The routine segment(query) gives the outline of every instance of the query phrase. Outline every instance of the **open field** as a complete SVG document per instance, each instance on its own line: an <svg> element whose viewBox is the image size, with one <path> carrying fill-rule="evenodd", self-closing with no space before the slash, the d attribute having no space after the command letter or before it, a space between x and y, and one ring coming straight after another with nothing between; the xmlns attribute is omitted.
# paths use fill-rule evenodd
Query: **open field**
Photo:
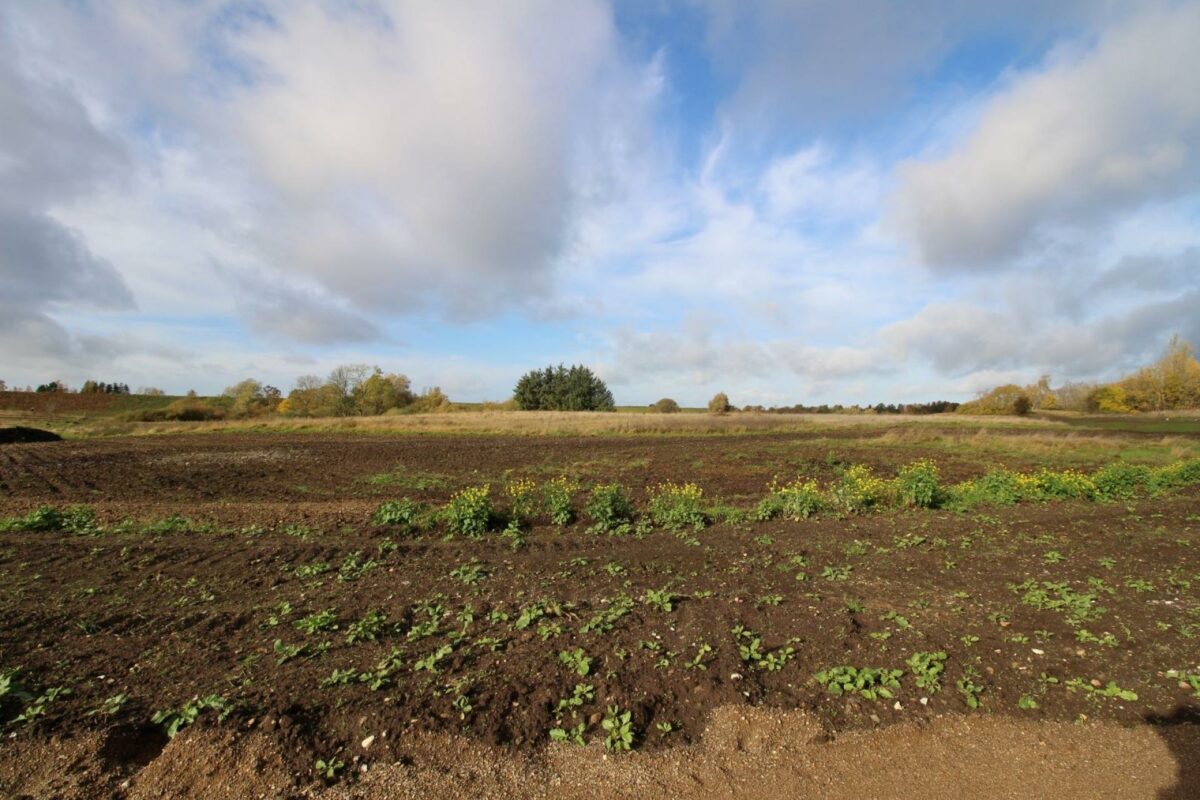
<svg viewBox="0 0 1200 800"><path fill-rule="evenodd" d="M1027 476L1044 469L1094 472L1117 462L1159 469L1200 457L1200 434L1184 429L1118 429L1076 422L920 418L483 414L367 419L351 432L329 423L298 436L289 425L155 428L157 434L0 446L0 616L0 713L12 758L0 759L0 796L74 797L411 796L657 796L854 796L982 794L1024 797L1053 781L1059 796L1195 797L1200 738L1200 484L1132 490L1127 497L853 511L831 507L807 519L754 518L772 479L806 478L832 488L858 463L887 479L918 458L936 462L943 487L979 479L998 467ZM508 486L543 485L563 475L579 485L572 506L581 519L561 527L532 505L507 536ZM495 506L490 529L477 538L450 534L450 522L432 516L461 490L487 484ZM654 486L691 482L703 493L704 528L651 523ZM627 488L637 513L631 523L600 532L583 513L588 486L615 481ZM372 519L382 502L404 498L414 503L392 519ZM1016 759L1025 776L994 785L980 775L1011 768ZM602 759L626 734L635 754ZM520 435L486 433L502 423Z"/></svg>

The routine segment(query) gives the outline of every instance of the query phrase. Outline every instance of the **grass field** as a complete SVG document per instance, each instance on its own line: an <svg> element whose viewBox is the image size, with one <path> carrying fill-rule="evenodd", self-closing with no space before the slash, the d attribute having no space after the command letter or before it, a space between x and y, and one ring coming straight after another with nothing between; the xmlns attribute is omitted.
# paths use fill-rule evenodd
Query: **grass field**
<svg viewBox="0 0 1200 800"><path fill-rule="evenodd" d="M0 725L28 754L65 736L92 743L56 785L63 796L105 797L173 750L169 739L229 743L251 731L270 743L279 797L355 785L372 765L431 763L427 735L450 736L522 757L586 743L600 751L662 753L700 744L712 714L734 706L803 712L824 737L963 717L1142 726L1157 718L1183 722L1200 712L1200 435L1188 427L1114 426L1106 420L607 414L460 413L375 419L126 425L86 414L67 428L89 435L60 442L0 446ZM29 767L0 768L0 795L29 785ZM920 459L937 468L936 485L916 483L909 468Z"/></svg>

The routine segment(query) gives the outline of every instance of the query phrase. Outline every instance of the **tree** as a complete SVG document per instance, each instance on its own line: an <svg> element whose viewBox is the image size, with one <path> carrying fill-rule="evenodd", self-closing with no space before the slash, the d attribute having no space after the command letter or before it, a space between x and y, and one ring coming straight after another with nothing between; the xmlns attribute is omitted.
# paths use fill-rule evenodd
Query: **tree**
<svg viewBox="0 0 1200 800"><path fill-rule="evenodd" d="M544 370L533 370L520 378L514 390L514 400L520 410L553 410L576 411L613 410L614 404L612 395L603 381L582 365L574 365L568 369L561 364L557 367L549 366Z"/></svg>
<svg viewBox="0 0 1200 800"><path fill-rule="evenodd" d="M224 390L223 395L232 399L231 410L235 416L253 416L268 411L268 402L264 394L262 384L254 379L246 379Z"/></svg>
<svg viewBox="0 0 1200 800"><path fill-rule="evenodd" d="M655 410L659 413L676 413L680 411L680 407L676 401L670 398L662 398L655 403L654 406Z"/></svg>
<svg viewBox="0 0 1200 800"><path fill-rule="evenodd" d="M708 412L715 414L724 414L729 412L732 408L729 400L726 394L722 392L718 392L708 403Z"/></svg>
<svg viewBox="0 0 1200 800"><path fill-rule="evenodd" d="M409 380L405 375L385 374L376 366L372 375L360 383L356 388L353 395L355 413L362 415L381 415L391 409L410 405L414 399Z"/></svg>
<svg viewBox="0 0 1200 800"><path fill-rule="evenodd" d="M0 392L7 391L7 385L5 381L4 380L0 380Z"/></svg>

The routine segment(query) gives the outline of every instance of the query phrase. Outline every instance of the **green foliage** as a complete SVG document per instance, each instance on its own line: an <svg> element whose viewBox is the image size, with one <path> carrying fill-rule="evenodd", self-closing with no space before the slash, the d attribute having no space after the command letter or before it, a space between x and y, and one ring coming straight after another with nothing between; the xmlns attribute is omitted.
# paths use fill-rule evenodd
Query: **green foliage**
<svg viewBox="0 0 1200 800"><path fill-rule="evenodd" d="M577 482L565 476L560 476L550 480L544 484L542 498L544 508L551 521L556 525L563 526L571 523L575 520L574 499L580 488Z"/></svg>
<svg viewBox="0 0 1200 800"><path fill-rule="evenodd" d="M754 515L756 519L762 521L780 517L797 521L813 516L828 507L828 503L815 481L798 478L787 484L781 485L773 480L767 497L758 504Z"/></svg>
<svg viewBox="0 0 1200 800"><path fill-rule="evenodd" d="M569 369L561 365L557 367L549 366L544 370L534 370L521 377L514 390L514 399L521 410L595 411L612 411L615 407L612 395L602 380L593 374L590 369L581 365L573 365Z"/></svg>
<svg viewBox="0 0 1200 800"><path fill-rule="evenodd" d="M905 662L915 677L917 686L926 690L930 695L939 691L941 687L941 676L944 671L947 655L944 651L937 652L916 652Z"/></svg>
<svg viewBox="0 0 1200 800"><path fill-rule="evenodd" d="M1019 595L1022 603L1038 609L1062 612L1070 625L1077 625L1084 621L1102 616L1105 612L1104 608L1096 605L1097 595L1092 593L1082 593L1075 590L1066 582L1037 581L1030 579L1018 584L1011 584L1009 588Z"/></svg>
<svg viewBox="0 0 1200 800"><path fill-rule="evenodd" d="M908 507L931 508L937 505L939 497L939 472L937 466L930 461L922 459L899 468L896 482L899 500Z"/></svg>
<svg viewBox="0 0 1200 800"><path fill-rule="evenodd" d="M374 513L372 519L373 524L381 526L395 526L416 529L422 527L425 511L423 506L408 498L403 498L398 500L386 501L379 506Z"/></svg>
<svg viewBox="0 0 1200 800"><path fill-rule="evenodd" d="M202 698L196 696L179 708L175 709L169 708L160 710L154 713L151 719L152 723L162 725L168 738L174 738L181 729L194 723L203 712L215 709L219 714L218 719L223 720L232 709L221 695L212 694Z"/></svg>
<svg viewBox="0 0 1200 800"><path fill-rule="evenodd" d="M830 492L833 504L847 512L860 512L887 505L894 494L895 488L891 483L874 475L870 468L864 465L852 465L842 474L839 481L832 486Z"/></svg>
<svg viewBox="0 0 1200 800"><path fill-rule="evenodd" d="M968 666L963 669L962 677L956 681L956 688L963 697L964 702L970 709L978 709L981 705L980 696L985 690L984 686L975 682L980 676L979 672L973 667Z"/></svg>
<svg viewBox="0 0 1200 800"><path fill-rule="evenodd" d="M629 751L632 747L634 738L633 734L631 712L621 710L617 705L609 705L607 709L607 714L601 723L602 728L607 734L605 741L605 748L610 751Z"/></svg>
<svg viewBox="0 0 1200 800"><path fill-rule="evenodd" d="M702 530L708 522L702 506L703 500L703 490L695 483L676 484L671 481L659 485L651 492L648 507L649 514L655 524L673 531L678 531L689 527L695 530Z"/></svg>
<svg viewBox="0 0 1200 800"><path fill-rule="evenodd" d="M590 493L584 509L586 515L594 524L594 529L604 532L613 532L632 521L634 510L632 503L621 484L613 483L594 486Z"/></svg>
<svg viewBox="0 0 1200 800"><path fill-rule="evenodd" d="M492 508L489 485L474 487L467 487L453 494L449 502L442 510L451 532L477 539L486 533L492 516Z"/></svg>
<svg viewBox="0 0 1200 800"><path fill-rule="evenodd" d="M62 510L48 506L42 506L24 516L0 520L0 531L60 532L81 533L92 533L97 531L93 509L87 506L72 506Z"/></svg>
<svg viewBox="0 0 1200 800"><path fill-rule="evenodd" d="M338 621L336 613L331 609L309 615L294 622L294 627L309 635L324 631L337 629Z"/></svg>
<svg viewBox="0 0 1200 800"><path fill-rule="evenodd" d="M1151 486L1152 478L1151 470L1144 466L1130 464L1123 462L1114 462L1104 467L1092 476L1097 495L1101 500L1112 501L1131 499Z"/></svg>
<svg viewBox="0 0 1200 800"><path fill-rule="evenodd" d="M708 410L710 414L726 414L733 410L727 395L723 392L719 392L708 402Z"/></svg>
<svg viewBox="0 0 1200 800"><path fill-rule="evenodd" d="M559 661L577 675L581 677L585 677L589 674L591 667L592 659L586 655L585 651L581 648L576 648L571 651L560 651L558 655Z"/></svg>
<svg viewBox="0 0 1200 800"><path fill-rule="evenodd" d="M881 698L889 699L893 697L893 691L900 688L899 680L904 674L903 670L880 668L856 668L852 666L839 666L822 671L814 676L815 681L824 687L829 694L839 697L846 694L857 694L869 700L875 700Z"/></svg>

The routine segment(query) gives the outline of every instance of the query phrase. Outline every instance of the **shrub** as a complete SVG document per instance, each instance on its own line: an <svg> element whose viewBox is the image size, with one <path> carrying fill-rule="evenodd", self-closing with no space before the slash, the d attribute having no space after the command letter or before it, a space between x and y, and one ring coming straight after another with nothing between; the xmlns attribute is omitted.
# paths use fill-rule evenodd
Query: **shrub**
<svg viewBox="0 0 1200 800"><path fill-rule="evenodd" d="M649 513L654 523L670 530L678 531L690 526L698 531L706 526L707 518L702 508L703 490L695 483L678 484L668 482L659 485L651 494L648 506Z"/></svg>
<svg viewBox="0 0 1200 800"><path fill-rule="evenodd" d="M568 369L561 364L557 367L550 366L543 370L533 370L521 377L514 390L514 400L520 410L611 411L615 407L612 395L603 381L582 365L574 365Z"/></svg>
<svg viewBox="0 0 1200 800"><path fill-rule="evenodd" d="M48 506L42 506L25 516L0 520L0 530L10 531L86 533L95 531L94 512L89 506L74 506L61 510Z"/></svg>
<svg viewBox="0 0 1200 800"><path fill-rule="evenodd" d="M420 527L423 515L423 509L419 504L408 498L398 500L386 501L378 507L372 518L374 524L382 526L404 526L412 528Z"/></svg>
<svg viewBox="0 0 1200 800"><path fill-rule="evenodd" d="M518 524L523 521L528 521L533 517L536 506L535 494L536 484L530 479L518 479L508 483L505 487L505 493L509 500L511 512L511 520Z"/></svg>
<svg viewBox="0 0 1200 800"><path fill-rule="evenodd" d="M870 468L864 465L853 465L844 472L839 480L831 489L832 498L835 505L848 512L859 512L887 504L895 489L893 484L874 475Z"/></svg>
<svg viewBox="0 0 1200 800"><path fill-rule="evenodd" d="M618 483L596 485L592 489L584 509L586 514L593 522L598 530L611 532L632 521L633 513L633 506L622 486Z"/></svg>
<svg viewBox="0 0 1200 800"><path fill-rule="evenodd" d="M492 515L492 507L490 495L490 484L481 486L465 488L453 494L444 509L445 518L452 532L474 538L480 537L487 531Z"/></svg>
<svg viewBox="0 0 1200 800"><path fill-rule="evenodd" d="M1084 473L1070 470L1058 471L1042 469L1034 477L1037 482L1038 499L1094 499L1096 494L1096 486L1092 479Z"/></svg>
<svg viewBox="0 0 1200 800"><path fill-rule="evenodd" d="M1139 490L1147 489L1151 486L1152 473L1148 467L1119 462L1115 462L1104 467L1093 475L1097 496L1104 500L1125 500L1134 497Z"/></svg>
<svg viewBox="0 0 1200 800"><path fill-rule="evenodd" d="M1200 484L1200 457L1153 470L1151 481L1152 490L1157 491Z"/></svg>
<svg viewBox="0 0 1200 800"><path fill-rule="evenodd" d="M923 459L899 468L897 480L897 489L900 501L909 507L931 508L937 505L939 497L939 472L936 464Z"/></svg>
<svg viewBox="0 0 1200 800"><path fill-rule="evenodd" d="M725 414L733 409L726 394L722 392L718 392L708 403L708 412L714 414Z"/></svg>
<svg viewBox="0 0 1200 800"><path fill-rule="evenodd" d="M678 413L680 410L678 403L674 400L670 398L662 398L656 402L653 406L656 412L665 414L670 413Z"/></svg>
<svg viewBox="0 0 1200 800"><path fill-rule="evenodd" d="M760 502L754 516L761 521L781 516L788 519L797 520L808 518L825 509L828 504L815 481L798 479L781 486L776 482L772 482L769 495Z"/></svg>
<svg viewBox="0 0 1200 800"><path fill-rule="evenodd" d="M546 512L553 523L561 526L569 524L575 520L575 514L573 503L574 496L579 490L579 484L573 480L564 476L560 476L549 481L543 486L543 504Z"/></svg>

